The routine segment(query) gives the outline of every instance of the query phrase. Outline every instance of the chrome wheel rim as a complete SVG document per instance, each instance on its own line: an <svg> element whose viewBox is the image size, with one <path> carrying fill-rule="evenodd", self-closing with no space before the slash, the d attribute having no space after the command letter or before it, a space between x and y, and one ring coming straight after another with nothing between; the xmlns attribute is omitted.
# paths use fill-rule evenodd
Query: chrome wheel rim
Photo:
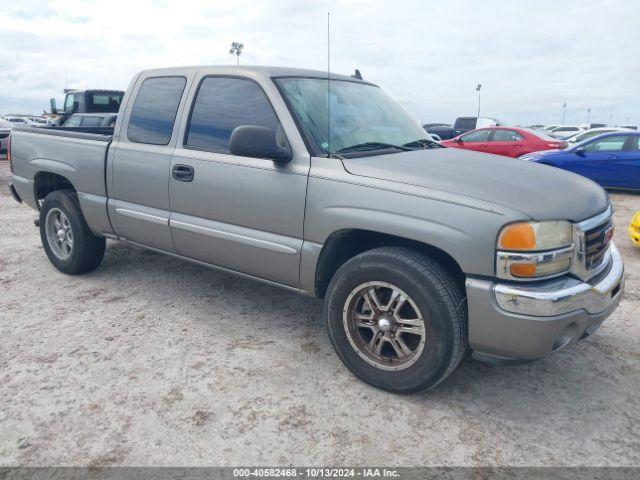
<svg viewBox="0 0 640 480"><path fill-rule="evenodd" d="M343 324L350 343L359 356L368 363L382 370L395 371L408 368L420 358L426 343L426 331L423 316L412 298L398 287L386 282L373 281L362 284L353 289L346 300L343 312Z"/></svg>
<svg viewBox="0 0 640 480"><path fill-rule="evenodd" d="M45 221L45 229L48 243L51 250L57 258L64 260L68 259L71 255L73 248L73 232L68 218L64 212L57 208L52 208L47 214Z"/></svg>

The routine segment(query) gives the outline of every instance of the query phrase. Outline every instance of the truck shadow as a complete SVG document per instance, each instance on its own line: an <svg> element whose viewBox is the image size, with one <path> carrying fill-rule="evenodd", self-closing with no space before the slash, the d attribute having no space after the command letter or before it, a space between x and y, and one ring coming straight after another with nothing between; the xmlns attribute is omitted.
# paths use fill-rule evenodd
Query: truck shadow
<svg viewBox="0 0 640 480"><path fill-rule="evenodd" d="M475 416L466 419L480 429L485 421L498 422L518 418L518 424L535 426L541 417L566 421L567 415L579 422L586 413L604 409L624 409L626 401L633 401L623 386L629 382L637 382L640 359L636 353L633 365L620 357L613 346L617 340L607 330L606 325L594 336L546 359L518 366L490 365L466 358L453 374L431 392L398 396L369 387L352 376L333 353L321 319L322 301L281 289L119 243L110 243L103 265L90 275L110 284L111 289L134 288L133 294L152 303L164 298L162 308L175 309L185 315L193 314L206 317L203 328L214 328L229 317L247 331L259 331L265 349L281 340L284 331L290 336L308 365L321 365L311 373L327 377L312 380L314 384L329 382L346 385L355 392L382 400L393 396L398 402L432 409L442 404L458 409L464 414L472 410L486 412L486 418Z"/></svg>

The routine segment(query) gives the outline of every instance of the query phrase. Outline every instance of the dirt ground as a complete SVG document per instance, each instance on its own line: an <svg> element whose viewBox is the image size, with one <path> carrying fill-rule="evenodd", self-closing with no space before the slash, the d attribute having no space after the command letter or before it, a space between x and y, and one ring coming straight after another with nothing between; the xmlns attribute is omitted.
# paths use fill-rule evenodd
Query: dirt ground
<svg viewBox="0 0 640 480"><path fill-rule="evenodd" d="M57 272L46 259L34 222L35 212L14 202L7 192L8 170L4 161L0 163L0 466L29 465L316 465L529 465L640 466L640 249L633 248L625 230L634 210L640 210L640 195L612 194L618 228L614 237L626 262L626 297L596 335L543 361L515 367L487 365L468 360L435 392L401 397L371 388L355 379L335 357L319 319L321 306L319 301L110 241L103 266L88 275L73 278Z"/></svg>

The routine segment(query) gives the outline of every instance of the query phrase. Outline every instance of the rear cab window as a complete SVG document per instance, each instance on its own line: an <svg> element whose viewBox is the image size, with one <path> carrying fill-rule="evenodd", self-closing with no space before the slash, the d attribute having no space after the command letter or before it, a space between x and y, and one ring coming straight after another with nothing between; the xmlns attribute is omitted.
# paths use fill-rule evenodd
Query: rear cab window
<svg viewBox="0 0 640 480"><path fill-rule="evenodd" d="M89 111L98 112L118 112L123 97L123 93L100 93L96 92L91 94L89 97Z"/></svg>
<svg viewBox="0 0 640 480"><path fill-rule="evenodd" d="M138 91L131 112L127 132L127 137L131 142L158 145L167 145L171 138L176 118L177 111L186 85L186 76L166 76L164 77L152 77L144 80Z"/></svg>

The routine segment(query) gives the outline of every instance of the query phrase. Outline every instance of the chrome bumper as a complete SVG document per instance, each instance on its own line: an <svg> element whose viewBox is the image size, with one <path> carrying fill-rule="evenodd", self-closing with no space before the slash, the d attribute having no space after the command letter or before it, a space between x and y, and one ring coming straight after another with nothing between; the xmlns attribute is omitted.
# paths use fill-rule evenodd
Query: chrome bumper
<svg viewBox="0 0 640 480"><path fill-rule="evenodd" d="M547 317L560 315L578 310L583 310L590 314L598 314L607 310L613 304L617 302L624 289L624 268L621 255L612 242L610 247L611 265L607 274L593 283L587 283L572 277L566 277L542 283L522 285L506 284L498 283L494 285L494 293L496 302L500 308L508 312L526 315Z"/></svg>

